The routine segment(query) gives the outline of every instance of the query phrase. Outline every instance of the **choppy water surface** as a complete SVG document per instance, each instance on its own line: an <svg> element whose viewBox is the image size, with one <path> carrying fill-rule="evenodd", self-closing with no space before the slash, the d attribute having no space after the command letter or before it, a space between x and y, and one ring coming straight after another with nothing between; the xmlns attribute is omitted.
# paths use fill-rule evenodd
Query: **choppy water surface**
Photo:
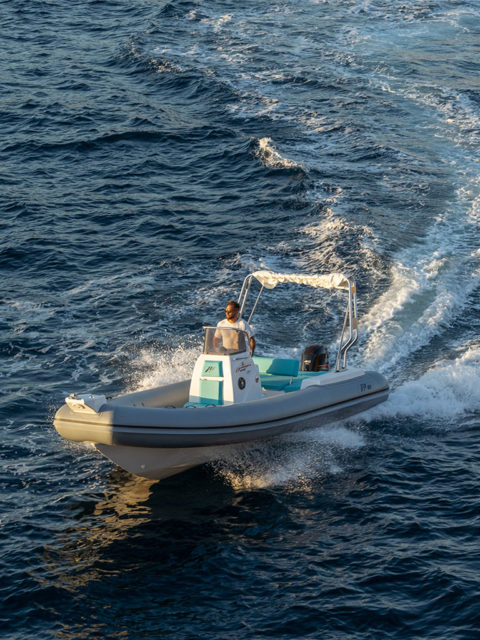
<svg viewBox="0 0 480 640"><path fill-rule="evenodd" d="M179 638L474 639L480 626L479 583L479 412L480 158L479 3L475 0L363 0L255 2L85 2L9 0L1 8L1 277L0 374L2 381L0 623L5 638ZM201 324L214 323L248 271L258 267L314 273L338 270L353 273L358 281L361 338L352 361L382 371L394 389L389 402L348 423L232 452L216 463L161 482L143 481L115 468L93 450L61 440L52 427L52 415L68 392L116 393L188 376L199 348ZM256 328L260 352L298 355L304 345L322 340L335 349L342 301L304 290L297 299L289 287L273 291L257 313Z"/></svg>

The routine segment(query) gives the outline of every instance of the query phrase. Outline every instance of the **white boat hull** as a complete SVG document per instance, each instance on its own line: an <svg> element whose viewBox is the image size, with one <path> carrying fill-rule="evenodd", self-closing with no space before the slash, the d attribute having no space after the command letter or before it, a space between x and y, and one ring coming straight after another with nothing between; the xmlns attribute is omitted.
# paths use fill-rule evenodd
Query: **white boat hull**
<svg viewBox="0 0 480 640"><path fill-rule="evenodd" d="M220 458L225 447L164 448L135 447L97 444L97 449L114 463L130 473L147 478L159 480L178 474L196 466L211 462Z"/></svg>

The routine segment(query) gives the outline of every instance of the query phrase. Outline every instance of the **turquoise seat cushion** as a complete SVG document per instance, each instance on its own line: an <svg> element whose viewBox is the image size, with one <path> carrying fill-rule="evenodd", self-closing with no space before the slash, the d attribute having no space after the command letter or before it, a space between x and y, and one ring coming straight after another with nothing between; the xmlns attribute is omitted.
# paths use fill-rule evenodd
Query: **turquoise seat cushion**
<svg viewBox="0 0 480 640"><path fill-rule="evenodd" d="M267 374L260 374L261 383L262 387L266 389L275 390L283 390L295 380L294 376L275 375Z"/></svg>
<svg viewBox="0 0 480 640"><path fill-rule="evenodd" d="M327 371L317 372L308 372L300 371L297 377L292 379L291 383L283 388L287 392L296 391L301 389L302 381L306 379L314 377L318 377L328 372Z"/></svg>
<svg viewBox="0 0 480 640"><path fill-rule="evenodd" d="M301 371L295 376L278 375L270 374L262 374L260 375L262 387L271 390L281 390L288 392L300 390L303 379L320 376L328 372L305 372Z"/></svg>
<svg viewBox="0 0 480 640"><path fill-rule="evenodd" d="M295 359L281 358L275 358L258 356L254 356L253 359L254 363L258 366L260 374L267 374L285 376L297 376L299 369L299 361Z"/></svg>

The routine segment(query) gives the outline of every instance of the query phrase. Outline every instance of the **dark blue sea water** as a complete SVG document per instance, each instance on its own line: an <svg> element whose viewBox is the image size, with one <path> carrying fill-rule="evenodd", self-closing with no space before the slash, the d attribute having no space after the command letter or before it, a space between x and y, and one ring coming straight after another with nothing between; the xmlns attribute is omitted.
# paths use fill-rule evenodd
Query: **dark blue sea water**
<svg viewBox="0 0 480 640"><path fill-rule="evenodd" d="M174 638L179 639L472 640L480 637L480 246L480 3L476 0L308 0L254 1L10 0L0 3L0 185L0 379L1 383L0 504L0 636L9 640ZM183 378L190 373L201 341L201 325L215 322L249 271L260 267L308 273L346 271L358 279L360 338L350 361L382 372L392 383L389 402L349 422L243 450L215 463L160 482L141 480L117 468L92 449L62 440L52 427L52 416L69 392L119 393ZM335 348L342 302L313 291L288 288L273 291L255 318L259 353L299 354L304 345L321 340Z"/></svg>

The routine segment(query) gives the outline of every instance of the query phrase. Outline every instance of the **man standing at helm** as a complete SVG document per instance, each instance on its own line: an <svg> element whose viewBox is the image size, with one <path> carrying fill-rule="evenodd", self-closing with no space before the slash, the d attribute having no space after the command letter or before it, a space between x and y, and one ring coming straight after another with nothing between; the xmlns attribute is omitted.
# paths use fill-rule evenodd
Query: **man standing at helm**
<svg viewBox="0 0 480 640"><path fill-rule="evenodd" d="M225 327L233 329L239 329L246 332L248 336L250 347L250 353L253 357L256 343L252 329L246 321L239 317L240 307L238 302L230 300L228 302L225 310L226 318L217 323L217 327ZM224 332L223 342L223 346L229 348L236 348L238 344L225 344L230 340L237 340L237 334L234 332Z"/></svg>

